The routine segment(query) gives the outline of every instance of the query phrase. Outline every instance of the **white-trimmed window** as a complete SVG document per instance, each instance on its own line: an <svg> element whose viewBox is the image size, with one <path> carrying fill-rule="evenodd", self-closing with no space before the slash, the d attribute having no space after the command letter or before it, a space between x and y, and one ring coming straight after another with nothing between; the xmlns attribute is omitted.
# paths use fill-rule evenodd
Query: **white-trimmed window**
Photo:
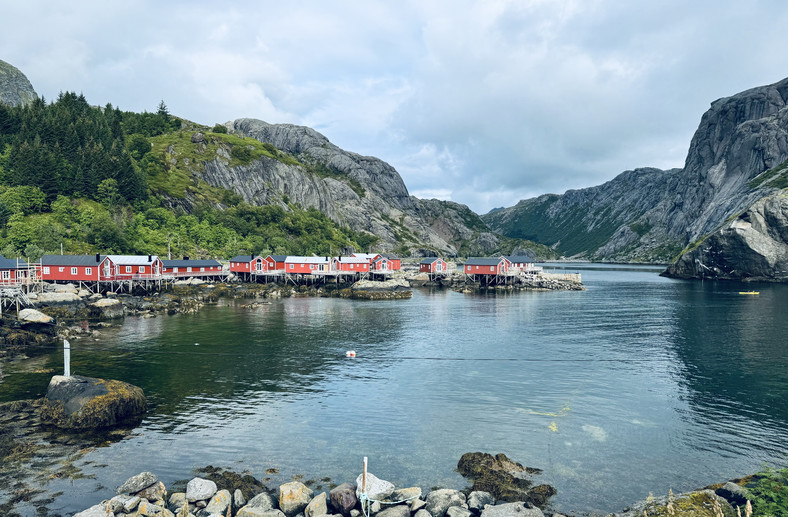
<svg viewBox="0 0 788 517"><path fill-rule="evenodd" d="M290 268L291 270L294 269L294 264L290 264Z"/></svg>
<svg viewBox="0 0 788 517"><path fill-rule="evenodd" d="M494 271L494 266L490 266L490 271Z"/></svg>
<svg viewBox="0 0 788 517"><path fill-rule="evenodd" d="M132 271L132 266L125 266L125 272L127 273L131 273Z"/></svg>
<svg viewBox="0 0 788 517"><path fill-rule="evenodd" d="M203 268L202 266L200 269L201 272L204 272L205 270L204 266Z"/></svg>
<svg viewBox="0 0 788 517"><path fill-rule="evenodd" d="M59 267L58 270L58 272L62 272L60 273L64 272L65 268L63 267Z"/></svg>
<svg viewBox="0 0 788 517"><path fill-rule="evenodd" d="M78 268L76 267L71 267L71 275L77 275L78 273Z"/></svg>
<svg viewBox="0 0 788 517"><path fill-rule="evenodd" d="M2 271L2 279L5 280L9 280L10 278L10 271L6 270Z"/></svg>
<svg viewBox="0 0 788 517"><path fill-rule="evenodd" d="M173 271L174 273L178 273L178 267L173 267Z"/></svg>
<svg viewBox="0 0 788 517"><path fill-rule="evenodd" d="M44 266L43 269L43 274L47 274L46 275L50 274L50 267L48 266Z"/></svg>
<svg viewBox="0 0 788 517"><path fill-rule="evenodd" d="M475 266L476 270L480 269L479 268L479 266Z"/></svg>
<svg viewBox="0 0 788 517"><path fill-rule="evenodd" d="M138 272L141 273L145 273L145 266L139 266L138 268Z"/></svg>
<svg viewBox="0 0 788 517"><path fill-rule="evenodd" d="M88 275L92 275L92 267L86 267L85 270L85 274Z"/></svg>
<svg viewBox="0 0 788 517"><path fill-rule="evenodd" d="M187 267L187 272L192 272L192 267Z"/></svg>

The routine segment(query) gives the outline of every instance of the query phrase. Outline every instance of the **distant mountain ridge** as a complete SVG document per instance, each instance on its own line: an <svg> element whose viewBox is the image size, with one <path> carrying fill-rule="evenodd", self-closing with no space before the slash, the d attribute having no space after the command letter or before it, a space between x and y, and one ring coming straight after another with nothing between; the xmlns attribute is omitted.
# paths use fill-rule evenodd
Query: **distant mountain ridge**
<svg viewBox="0 0 788 517"><path fill-rule="evenodd" d="M552 247L564 255L598 260L664 262L670 261L690 243L718 228L726 219L740 213L759 199L779 188L779 184L772 181L757 181L758 177L778 168L788 157L788 78L774 84L755 88L714 102L703 116L691 143L684 167L665 171L651 168L638 169L625 172L605 184L590 188L568 191L562 195L546 195L522 201L515 206L483 215L482 219L495 231L511 237L528 238Z"/></svg>

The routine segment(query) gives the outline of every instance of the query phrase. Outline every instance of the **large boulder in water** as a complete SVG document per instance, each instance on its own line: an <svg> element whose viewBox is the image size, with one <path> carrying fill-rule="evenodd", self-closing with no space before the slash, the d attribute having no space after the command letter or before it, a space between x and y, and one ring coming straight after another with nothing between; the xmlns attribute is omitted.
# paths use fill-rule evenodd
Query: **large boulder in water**
<svg viewBox="0 0 788 517"><path fill-rule="evenodd" d="M463 454L457 465L459 473L474 480L471 490L489 492L497 501L516 502L527 502L539 507L545 506L548 499L556 493L555 488L549 485L540 485L532 487L533 483L527 475L541 473L540 469L525 467L521 464L510 459L503 453L493 456L487 453L475 452Z"/></svg>
<svg viewBox="0 0 788 517"><path fill-rule="evenodd" d="M124 382L79 376L54 376L51 380L41 408L41 417L43 421L66 429L87 429L113 426L129 418L141 415L147 410L146 399L142 389Z"/></svg>

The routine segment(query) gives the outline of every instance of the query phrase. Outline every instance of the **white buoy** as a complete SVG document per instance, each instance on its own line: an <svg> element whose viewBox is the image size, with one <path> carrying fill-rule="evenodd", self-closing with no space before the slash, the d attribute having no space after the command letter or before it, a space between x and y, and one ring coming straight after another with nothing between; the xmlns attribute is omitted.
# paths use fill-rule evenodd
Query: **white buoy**
<svg viewBox="0 0 788 517"><path fill-rule="evenodd" d="M355 350L348 350L350 351L346 351L346 357L356 357L356 353Z"/></svg>

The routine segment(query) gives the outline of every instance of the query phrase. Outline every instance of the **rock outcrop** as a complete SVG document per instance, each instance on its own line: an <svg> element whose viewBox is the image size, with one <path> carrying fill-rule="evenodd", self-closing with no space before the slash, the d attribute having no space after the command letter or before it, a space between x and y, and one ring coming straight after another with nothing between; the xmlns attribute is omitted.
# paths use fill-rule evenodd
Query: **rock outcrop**
<svg viewBox="0 0 788 517"><path fill-rule="evenodd" d="M100 379L73 375L69 377L61 376L53 376L48 387L44 402L40 411L42 421L66 429L93 429L113 426L129 418L143 414L147 406L144 394L141 388L121 381Z"/></svg>
<svg viewBox="0 0 788 517"><path fill-rule="evenodd" d="M788 282L788 191L783 191L758 201L740 215L728 221L721 228L702 240L682 254L675 263L668 267L664 275L679 278L694 278L736 280L754 280L780 282Z"/></svg>
<svg viewBox="0 0 788 517"><path fill-rule="evenodd" d="M625 172L603 185L579 190L571 190L562 195L546 195L522 201L513 207L495 211L481 217L492 229L508 236L531 239L554 247L565 255L617 261L670 261L688 244L716 229L730 216L737 214L779 186L772 181L760 181L768 171L778 169L788 156L788 78L775 84L756 88L714 102L704 115L694 136L683 169L639 169Z"/></svg>
<svg viewBox="0 0 788 517"><path fill-rule="evenodd" d="M19 70L5 61L0 60L0 103L14 106L25 105L30 103L38 97L30 82L24 74Z"/></svg>

